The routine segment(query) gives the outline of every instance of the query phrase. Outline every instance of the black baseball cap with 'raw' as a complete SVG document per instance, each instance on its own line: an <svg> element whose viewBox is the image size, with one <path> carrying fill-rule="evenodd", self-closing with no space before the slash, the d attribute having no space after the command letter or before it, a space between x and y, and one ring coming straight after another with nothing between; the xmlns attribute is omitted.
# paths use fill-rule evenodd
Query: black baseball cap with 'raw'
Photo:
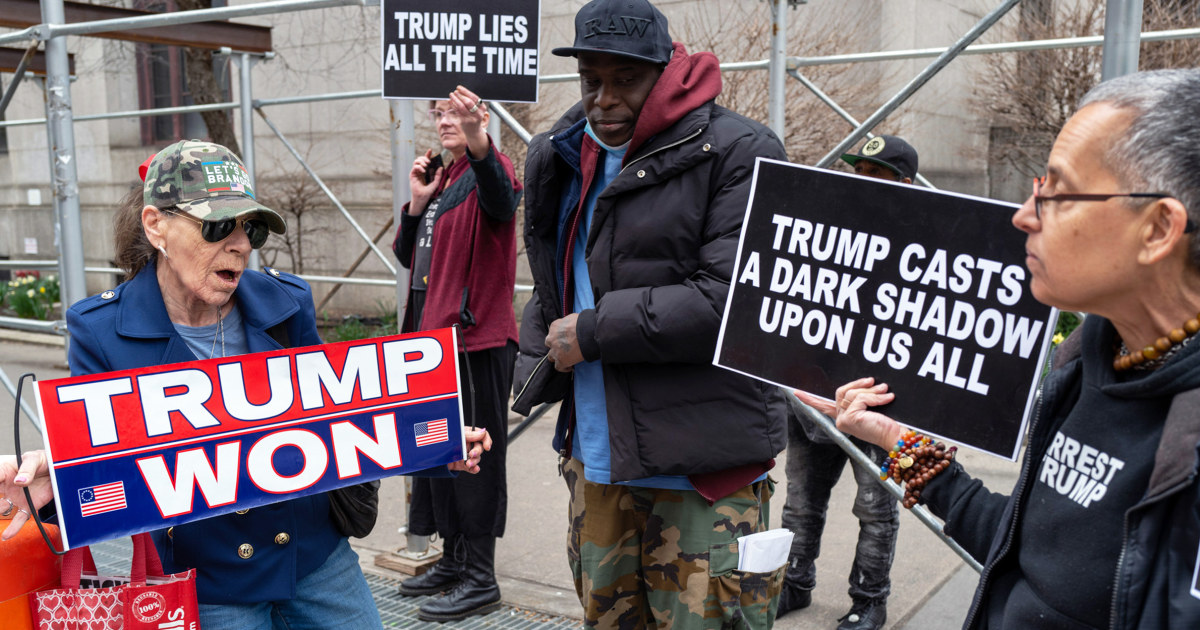
<svg viewBox="0 0 1200 630"><path fill-rule="evenodd" d="M556 48L551 51L556 56L577 56L581 52L596 52L616 55L664 65L669 62L673 48L666 17L647 0L593 0L579 10L575 18L575 38L573 46Z"/></svg>

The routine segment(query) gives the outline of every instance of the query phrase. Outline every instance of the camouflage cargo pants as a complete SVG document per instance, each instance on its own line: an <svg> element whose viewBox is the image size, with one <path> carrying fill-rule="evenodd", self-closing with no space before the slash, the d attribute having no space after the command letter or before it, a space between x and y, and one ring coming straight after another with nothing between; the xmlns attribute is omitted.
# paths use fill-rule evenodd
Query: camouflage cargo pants
<svg viewBox="0 0 1200 630"><path fill-rule="evenodd" d="M584 477L582 464L572 458L563 462L562 471L570 492L568 556L587 627L635 630L646 628L665 630L721 629L752 630L772 628L785 567L769 573L738 572L737 536L768 530L769 500L775 484L770 480L754 483L710 505L696 492L589 483Z"/></svg>

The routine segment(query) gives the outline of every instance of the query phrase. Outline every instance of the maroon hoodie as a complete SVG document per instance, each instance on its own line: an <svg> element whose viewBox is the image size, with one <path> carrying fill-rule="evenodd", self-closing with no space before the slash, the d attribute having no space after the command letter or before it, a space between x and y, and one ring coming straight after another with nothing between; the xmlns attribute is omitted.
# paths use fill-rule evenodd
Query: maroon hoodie
<svg viewBox="0 0 1200 630"><path fill-rule="evenodd" d="M625 158L626 162L637 157L637 149L649 139L677 122L688 113L719 95L722 89L722 79L719 68L719 59L711 52L689 54L682 43L675 42L673 56L654 86L643 105Z"/></svg>

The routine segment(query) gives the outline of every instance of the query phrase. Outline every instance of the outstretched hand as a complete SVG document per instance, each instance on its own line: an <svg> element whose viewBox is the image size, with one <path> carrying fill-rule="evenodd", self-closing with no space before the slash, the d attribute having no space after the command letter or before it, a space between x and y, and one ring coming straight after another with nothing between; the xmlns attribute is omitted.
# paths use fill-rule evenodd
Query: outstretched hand
<svg viewBox="0 0 1200 630"><path fill-rule="evenodd" d="M448 465L450 470L477 474L480 470L480 462L484 451L491 451L493 441L486 429L480 428L468 430L465 435L469 450L466 460L455 462Z"/></svg>
<svg viewBox="0 0 1200 630"><path fill-rule="evenodd" d="M885 449L891 449L903 432L903 427L893 419L879 412L873 411L871 407L883 405L891 402L895 396L885 383L875 384L874 378L866 377L838 387L835 401L815 396L807 392L797 390L793 393L804 403L825 414L836 419L836 425L839 430Z"/></svg>
<svg viewBox="0 0 1200 630"><path fill-rule="evenodd" d="M471 157L477 160L484 158L487 154L490 144L486 133L486 127L490 117L487 104L475 93L462 85L458 85L455 90L449 93L448 98L451 109L456 115L463 134L467 141L467 148Z"/></svg>
<svg viewBox="0 0 1200 630"><path fill-rule="evenodd" d="M36 450L25 453L20 463L14 455L0 456L0 515L11 516L12 520L0 535L0 540L7 540L15 536L34 511L50 503L53 498L53 490L49 474L47 457L44 450ZM24 492L25 487L29 489L33 502L32 507L26 499Z"/></svg>

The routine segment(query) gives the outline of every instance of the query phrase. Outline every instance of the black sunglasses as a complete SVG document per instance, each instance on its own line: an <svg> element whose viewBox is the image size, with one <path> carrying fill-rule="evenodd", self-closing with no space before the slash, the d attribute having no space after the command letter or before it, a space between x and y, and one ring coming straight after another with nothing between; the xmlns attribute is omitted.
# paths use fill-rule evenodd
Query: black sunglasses
<svg viewBox="0 0 1200 630"><path fill-rule="evenodd" d="M209 220L202 220L177 209L170 209L170 213L200 224L201 234L205 241L212 243L218 243L232 234L236 228L240 225L246 234L252 249L259 249L265 244L270 232L268 223L263 219L254 217L246 218L230 218L213 221Z"/></svg>

